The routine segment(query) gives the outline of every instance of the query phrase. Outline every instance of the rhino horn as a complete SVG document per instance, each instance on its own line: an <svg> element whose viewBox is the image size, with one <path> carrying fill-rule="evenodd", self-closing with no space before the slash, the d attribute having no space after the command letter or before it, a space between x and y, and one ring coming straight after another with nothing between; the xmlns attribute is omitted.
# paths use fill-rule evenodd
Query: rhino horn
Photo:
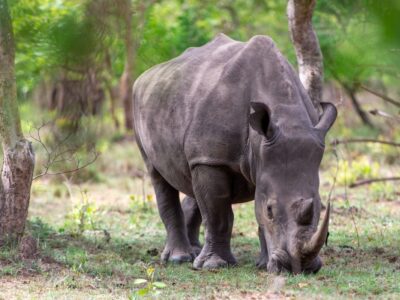
<svg viewBox="0 0 400 300"><path fill-rule="evenodd" d="M328 204L324 218L320 227L313 235L309 241L305 244L302 250L302 255L310 259L315 258L324 244L327 238L329 225L330 211L330 202L329 200Z"/></svg>

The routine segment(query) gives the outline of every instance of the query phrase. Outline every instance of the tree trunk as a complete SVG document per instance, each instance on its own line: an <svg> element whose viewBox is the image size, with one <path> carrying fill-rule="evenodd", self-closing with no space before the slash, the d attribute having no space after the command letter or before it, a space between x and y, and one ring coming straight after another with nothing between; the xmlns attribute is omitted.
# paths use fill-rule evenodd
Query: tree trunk
<svg viewBox="0 0 400 300"><path fill-rule="evenodd" d="M106 78L104 82L105 82L105 88L108 93L109 98L110 102L110 109L111 117L113 121L115 128L118 129L120 128L120 124L118 118L116 114L116 110L117 104L119 97L118 93L119 93L118 89L113 87L112 83L112 79L113 73L112 67L111 56L108 50L107 50L106 54L105 63L105 70L106 70L105 74Z"/></svg>
<svg viewBox="0 0 400 300"><path fill-rule="evenodd" d="M295 48L299 71L300 80L308 93L315 107L319 110L320 106L319 104L322 99L323 77L323 59L318 39L312 25L312 19L313 11L315 6L316 0L288 0L287 13L291 38Z"/></svg>
<svg viewBox="0 0 400 300"><path fill-rule="evenodd" d="M25 139L22 133L17 102L14 66L15 48L11 20L6 0L0 0L0 112L0 134L2 139L3 155L3 164L0 182L0 240L4 240L8 238L20 238L24 231L28 210L30 195L30 191L34 167L34 154L30 142Z"/></svg>
<svg viewBox="0 0 400 300"><path fill-rule="evenodd" d="M132 20L133 16L132 7L130 0L125 1L124 13L125 35L124 41L125 45L125 62L124 71L121 77L120 82L120 96L122 100L124 110L125 118L125 128L129 131L133 130L133 109L131 96L133 80L133 71L134 61L136 54L136 50L133 43L132 30Z"/></svg>
<svg viewBox="0 0 400 300"><path fill-rule="evenodd" d="M143 33L146 20L146 15L151 6L156 2L156 0L140 1L135 8L136 12L135 21L133 18L133 8L130 0L124 0L120 8L123 8L123 16L125 23L125 37L124 35L126 56L124 71L120 80L120 96L123 102L125 118L125 126L127 130L133 130L133 105L131 97L134 78L134 72L136 56L138 49L140 46L140 42ZM135 40L133 37L132 25L135 24Z"/></svg>

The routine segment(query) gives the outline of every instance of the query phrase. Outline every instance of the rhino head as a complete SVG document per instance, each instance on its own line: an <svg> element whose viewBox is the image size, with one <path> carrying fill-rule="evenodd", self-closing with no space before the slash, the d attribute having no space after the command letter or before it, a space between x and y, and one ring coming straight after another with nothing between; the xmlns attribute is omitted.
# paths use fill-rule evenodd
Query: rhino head
<svg viewBox="0 0 400 300"><path fill-rule="evenodd" d="M328 206L323 220L318 230L318 224L320 216L321 204L319 193L319 168L324 152L324 139L327 132L336 119L337 112L335 106L329 103L322 103L323 112L317 124L313 125L309 117L298 117L307 114L296 113L284 121L275 119L267 105L260 103L251 103L253 110L250 116L250 144L252 155L253 180L256 184L255 201L256 217L266 242L268 255L267 270L274 273L284 271L295 273L316 273L321 268L322 264L318 254L327 238L329 221L330 206Z"/></svg>

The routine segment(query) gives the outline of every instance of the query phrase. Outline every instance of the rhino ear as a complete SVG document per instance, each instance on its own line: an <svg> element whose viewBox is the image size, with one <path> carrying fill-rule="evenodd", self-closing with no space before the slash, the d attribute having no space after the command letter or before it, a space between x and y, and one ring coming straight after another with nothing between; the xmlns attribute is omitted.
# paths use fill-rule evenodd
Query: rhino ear
<svg viewBox="0 0 400 300"><path fill-rule="evenodd" d="M250 125L254 130L268 139L270 139L274 136L275 128L271 121L270 115L271 117L270 111L267 105L263 103L255 102L249 102L253 112L250 113L249 120Z"/></svg>

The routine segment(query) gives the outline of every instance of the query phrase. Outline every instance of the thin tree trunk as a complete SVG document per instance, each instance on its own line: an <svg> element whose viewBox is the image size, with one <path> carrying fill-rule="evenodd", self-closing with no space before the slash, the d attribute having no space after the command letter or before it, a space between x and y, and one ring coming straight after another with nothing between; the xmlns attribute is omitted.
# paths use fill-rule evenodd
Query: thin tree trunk
<svg viewBox="0 0 400 300"><path fill-rule="evenodd" d="M124 71L120 80L120 96L123 102L125 118L125 126L127 130L133 130L133 105L131 97L134 78L134 72L136 57L144 29L148 9L156 2L156 0L142 1L135 8L137 11L137 20L135 17L135 23L133 17L133 9L130 0L124 0L122 7L124 8L123 15L125 22L125 34L124 38L125 42L125 47L126 57ZM133 37L132 25L135 24L135 40Z"/></svg>
<svg viewBox="0 0 400 300"><path fill-rule="evenodd" d="M133 17L132 8L129 0L124 4L126 5L124 14L125 28L125 36L124 40L125 46L125 62L124 71L121 77L120 82L120 95L123 104L125 117L125 128L128 130L133 130L133 108L131 98L130 98L133 81L133 68L135 56L136 49L134 49L132 33L132 19Z"/></svg>
<svg viewBox="0 0 400 300"><path fill-rule="evenodd" d="M25 139L22 133L19 115L16 93L16 87L14 65L15 49L11 19L9 14L8 5L6 0L0 0L0 112L0 134L2 139L3 155L3 164L0 182L0 241L9 238L20 238L24 231L28 210L30 195L30 191L34 166L34 154L30 142Z"/></svg>
<svg viewBox="0 0 400 300"><path fill-rule="evenodd" d="M323 59L318 39L312 25L312 16L316 1L314 0L288 0L287 9L287 15L289 23L289 29L291 36L291 38L295 48L299 71L300 80L308 93L315 107L319 109L319 104L322 99L323 77Z"/></svg>
<svg viewBox="0 0 400 300"><path fill-rule="evenodd" d="M112 119L114 123L115 128L118 129L120 128L120 124L118 118L116 114L116 109L118 98L118 91L113 88L112 83L112 65L110 53L107 50L105 62L106 76L105 85L106 83L106 90L107 90L109 94L110 106L110 111Z"/></svg>

